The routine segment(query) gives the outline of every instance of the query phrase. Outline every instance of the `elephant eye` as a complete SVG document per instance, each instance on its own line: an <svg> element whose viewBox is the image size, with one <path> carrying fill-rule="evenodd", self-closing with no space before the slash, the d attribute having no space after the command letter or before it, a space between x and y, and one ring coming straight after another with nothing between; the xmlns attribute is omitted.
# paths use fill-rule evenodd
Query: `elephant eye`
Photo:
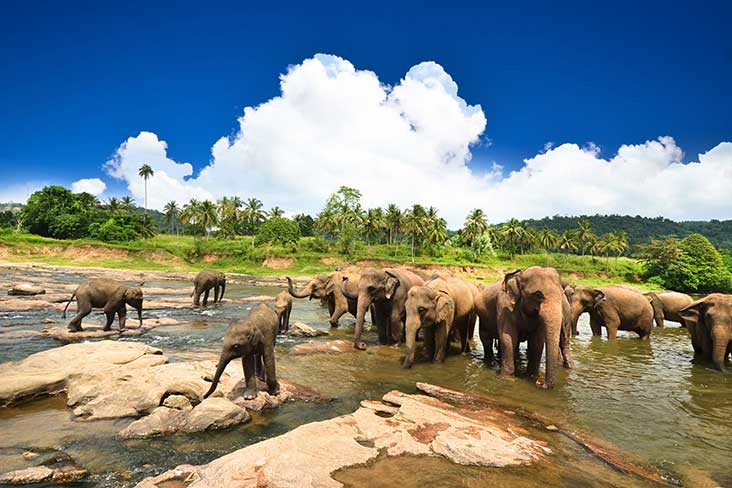
<svg viewBox="0 0 732 488"><path fill-rule="evenodd" d="M426 307L419 306L418 308L418 312L420 313L424 313L426 309L424 308Z"/></svg>

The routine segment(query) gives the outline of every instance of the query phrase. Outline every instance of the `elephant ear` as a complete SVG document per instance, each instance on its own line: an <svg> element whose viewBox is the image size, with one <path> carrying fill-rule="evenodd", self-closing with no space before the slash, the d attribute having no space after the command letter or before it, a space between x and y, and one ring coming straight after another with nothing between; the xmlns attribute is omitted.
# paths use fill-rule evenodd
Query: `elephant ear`
<svg viewBox="0 0 732 488"><path fill-rule="evenodd" d="M263 341L263 336L261 332L258 327L253 327L252 332L249 336L248 341L252 351L255 351Z"/></svg>
<svg viewBox="0 0 732 488"><path fill-rule="evenodd" d="M595 307L599 306L602 302L606 301L606 297L605 293L601 290L597 289L594 289L592 293L593 295L593 306Z"/></svg>
<svg viewBox="0 0 732 488"><path fill-rule="evenodd" d="M399 280L396 275L386 270L386 279L384 292L387 300L391 298L400 284Z"/></svg>
<svg viewBox="0 0 732 488"><path fill-rule="evenodd" d="M440 323L445 323L450 327L454 319L454 310L455 312L454 302L450 296L447 293L441 292L436 295L436 312L437 318Z"/></svg>
<svg viewBox="0 0 732 488"><path fill-rule="evenodd" d="M514 304L519 300L521 293L521 285L520 280L521 270L516 270L512 272L507 274L506 274L503 281L502 286L503 291L507 293L511 300L512 304Z"/></svg>
<svg viewBox="0 0 732 488"><path fill-rule="evenodd" d="M336 280L335 278L340 275L333 274L332 276L328 277L325 281L325 294L328 295L333 294L335 289L336 284ZM340 281L338 281L338 286L340 286Z"/></svg>
<svg viewBox="0 0 732 488"><path fill-rule="evenodd" d="M707 306L706 299L701 299L696 301L679 311L679 314L686 328L693 334L696 327L703 324L705 307Z"/></svg>

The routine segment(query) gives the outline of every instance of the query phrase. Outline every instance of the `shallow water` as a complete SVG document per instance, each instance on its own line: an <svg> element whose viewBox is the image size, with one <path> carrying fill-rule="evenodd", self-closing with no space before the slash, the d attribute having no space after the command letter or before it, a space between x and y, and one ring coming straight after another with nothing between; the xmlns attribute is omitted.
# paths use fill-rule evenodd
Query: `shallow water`
<svg viewBox="0 0 732 488"><path fill-rule="evenodd" d="M286 350L303 339L279 339L277 371L283 379L310 387L334 400L326 403L293 403L254 417L251 423L224 431L122 442L114 435L131 421L80 422L72 420L63 397L42 400L0 410L0 447L43 447L62 448L93 473L84 486L131 486L142 478L183 463L205 463L230 451L287 431L304 423L352 412L363 398L377 399L392 388L415 393L415 382L423 381L491 396L505 405L537 413L560 424L627 451L632 456L694 486L707 475L723 486L732 486L732 470L728 469L732 453L732 378L691 362L692 350L686 331L671 322L666 329L655 329L649 341L642 341L625 332L614 342L591 337L586 315L580 319L580 335L571 342L576 369L560 371L558 385L553 391L541 391L525 376L513 381L498 379L496 369L484 366L479 340L471 356L450 355L443 366L419 362L410 371L400 368L404 350L387 347L371 347L365 352L289 357ZM350 468L338 473L337 478L352 486L390 486L396 476L405 487L429 484L435 486L644 486L643 482L608 468L568 440L557 441L554 435L554 454L536 466L506 469L465 467L432 458L384 458L365 468ZM159 327L134 340L160 347L173 361L216 356L229 319L243 317L252 305L225 303L202 310L150 310L149 316L170 316L185 322L180 326ZM61 320L58 312L15 312L0 316L0 362L21 359L32 353L60 345L51 339L2 340L2 332L13 330L39 330L45 317ZM295 300L291 321L301 321L328 330L327 313L317 301ZM225 295L230 298L277 294L280 288L249 287L230 284ZM350 338L354 320L348 316L330 338ZM190 287L188 282L164 281L145 285L162 288ZM78 281L78 275L60 276L56 279ZM375 343L375 333L366 335L371 344Z"/></svg>

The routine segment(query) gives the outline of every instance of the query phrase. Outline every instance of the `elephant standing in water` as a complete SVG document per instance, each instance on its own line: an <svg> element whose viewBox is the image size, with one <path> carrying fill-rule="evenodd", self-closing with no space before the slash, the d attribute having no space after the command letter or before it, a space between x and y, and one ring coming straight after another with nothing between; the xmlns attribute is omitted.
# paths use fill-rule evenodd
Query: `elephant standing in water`
<svg viewBox="0 0 732 488"><path fill-rule="evenodd" d="M254 399L257 393L256 378L266 381L269 393L276 396L279 392L279 384L276 377L275 360L274 351L278 329L278 317L275 311L265 304L259 304L253 308L245 319L232 322L225 333L222 350L212 384L208 392L204 395L204 399L211 395L216 389L220 379L226 367L231 360L241 357L246 384L244 395L244 399Z"/></svg>
<svg viewBox="0 0 732 488"><path fill-rule="evenodd" d="M520 341L528 340L528 374L533 375L538 374L542 354L546 345L545 379L543 383L537 381L537 385L546 388L551 388L555 385L559 356L563 356L563 366L570 369L573 365L570 350L571 322L570 307L562 288L558 272L553 268L533 266L521 271L512 272L505 276L496 300L498 331L500 339L501 375L515 375L515 352Z"/></svg>
<svg viewBox="0 0 732 488"><path fill-rule="evenodd" d="M226 286L226 278L225 274L217 271L207 269L200 272L194 277L193 306L200 306L200 297L203 293L203 306L207 306L210 289L214 289L214 303L220 302L223 298Z"/></svg>
<svg viewBox="0 0 732 488"><path fill-rule="evenodd" d="M329 320L330 326L337 329L340 317L348 312L356 318L357 312L357 299L345 296L341 290L341 283L344 277L348 277L351 284L348 288L352 294L357 295L358 291L356 287L361 275L352 273L346 274L338 272L334 272L326 275L318 275L312 278L308 284L299 292L295 290L291 278L287 276L289 294L293 297L300 298L319 299L326 302L330 315ZM372 323L374 318L372 313Z"/></svg>
<svg viewBox="0 0 732 488"><path fill-rule="evenodd" d="M426 356L433 362L443 362L449 345L449 336L451 331L459 331L463 348L467 342L470 324L476 322L475 299L478 291L474 284L452 277L437 276L420 286L413 286L408 292L405 305L406 315L406 352L403 367L408 368L413 364L416 340L419 329L423 329Z"/></svg>
<svg viewBox="0 0 732 488"><path fill-rule="evenodd" d="M286 291L282 291L275 297L274 308L278 316L278 321L279 325L278 330L279 333L286 333L289 329L289 323L292 306L292 296Z"/></svg>
<svg viewBox="0 0 732 488"><path fill-rule="evenodd" d="M575 329L579 316L584 312L588 312L590 316L590 324L593 336L601 336L601 327L606 327L608 339L615 339L619 330L636 332L641 339L646 339L650 336L653 326L654 311L648 298L640 293L631 289L615 286L596 288L585 286L569 286L565 288L565 293L571 305L573 330Z"/></svg>
<svg viewBox="0 0 732 488"><path fill-rule="evenodd" d="M724 372L728 371L725 365L727 358L732 352L732 295L718 293L714 293L694 302L683 309L679 313L690 334L695 355L707 361L711 360L717 370Z"/></svg>
<svg viewBox="0 0 732 488"><path fill-rule="evenodd" d="M683 293L671 291L650 292L644 293L651 303L654 311L654 318L657 327L664 327L664 321L669 320L681 323L683 325L683 320L679 312L683 309L691 304L694 300L688 295Z"/></svg>
<svg viewBox="0 0 732 488"><path fill-rule="evenodd" d="M497 320L497 304L498 296L502 288L503 281L498 281L488 285L478 284L478 295L475 301L476 312L479 319L479 335L484 351L484 362L491 364L495 361L494 350L494 344L499 338Z"/></svg>
<svg viewBox="0 0 732 488"><path fill-rule="evenodd" d="M74 333L82 330L81 323L84 317L90 314L93 308L103 308L106 318L105 330L110 330L115 314L118 315L120 332L125 328L126 318L126 305L129 305L137 310L140 326L142 327L143 292L140 286L132 286L110 279L95 279L79 286L72 295L66 305L63 312L63 318L66 318L66 312L72 300L76 297L77 303L77 315L69 322L68 329Z"/></svg>
<svg viewBox="0 0 732 488"><path fill-rule="evenodd" d="M405 307L408 291L414 286L423 285L424 281L420 276L408 270L400 268L377 269L373 268L367 268L361 274L358 286L358 295L349 290L349 277L344 276L341 285L341 290L346 297L357 301L356 325L354 335L354 347L361 350L365 350L366 346L361 340L365 315L366 311L373 303L380 344L400 343L401 337L401 324L405 317Z"/></svg>

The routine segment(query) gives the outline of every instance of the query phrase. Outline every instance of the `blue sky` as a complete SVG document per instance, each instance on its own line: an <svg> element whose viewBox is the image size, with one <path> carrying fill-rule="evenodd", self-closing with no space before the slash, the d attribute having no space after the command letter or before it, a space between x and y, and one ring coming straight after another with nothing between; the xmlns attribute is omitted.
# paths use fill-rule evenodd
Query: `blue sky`
<svg viewBox="0 0 732 488"><path fill-rule="evenodd" d="M168 143L168 158L192 163L196 173L211 161L211 146L222 136L235 135L243 108L263 103L280 93L278 75L317 53L332 53L349 61L358 70L374 71L382 83L397 85L410 67L424 61L435 61L457 82L460 98L483 109L487 123L478 143L472 147L471 169L489 168L495 161L507 171L522 168L522 161L541 153L546 142L599 145L602 157L611 158L622 144L639 144L670 134L689 161L732 137L732 37L729 33L732 2L703 2L612 2L605 6L582 2L548 3L517 2L490 4L369 2L357 7L345 3L244 5L233 3L74 2L62 3L5 2L0 24L0 53L4 73L0 80L3 110L0 119L0 165L10 173L7 185L39 180L68 184L80 178L103 178L111 193L126 191L126 182L110 178L102 167L123 141L143 130L153 132Z"/></svg>

